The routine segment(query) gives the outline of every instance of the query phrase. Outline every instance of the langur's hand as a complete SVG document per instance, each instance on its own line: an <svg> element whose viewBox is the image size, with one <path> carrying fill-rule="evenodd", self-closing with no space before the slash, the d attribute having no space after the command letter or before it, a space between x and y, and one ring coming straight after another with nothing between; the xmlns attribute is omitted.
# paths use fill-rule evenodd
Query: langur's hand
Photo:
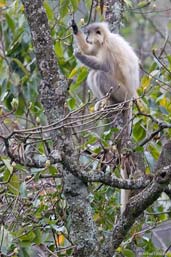
<svg viewBox="0 0 171 257"><path fill-rule="evenodd" d="M78 32L78 27L74 20L72 20L71 26L73 30L73 33L76 35Z"/></svg>

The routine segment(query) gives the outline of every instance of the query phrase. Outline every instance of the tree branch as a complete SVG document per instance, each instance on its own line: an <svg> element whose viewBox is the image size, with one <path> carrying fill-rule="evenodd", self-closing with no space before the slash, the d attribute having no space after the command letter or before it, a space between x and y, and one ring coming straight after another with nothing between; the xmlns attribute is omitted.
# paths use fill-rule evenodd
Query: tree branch
<svg viewBox="0 0 171 257"><path fill-rule="evenodd" d="M141 214L141 213L155 201L165 189L170 182L171 176L171 142L168 142L163 148L162 152L160 156L155 170L156 174L151 183L142 191L137 195L131 198L123 214L119 218L115 226L114 225L113 233L110 244L106 250L109 254L105 256L113 256L114 252L123 240L124 239L126 234L134 223L137 217L138 218Z"/></svg>
<svg viewBox="0 0 171 257"><path fill-rule="evenodd" d="M85 182L99 182L109 186L114 187L121 189L140 189L144 188L148 185L149 185L152 179L152 176L143 176L137 179L124 179L118 178L114 175L110 173L106 173L102 171L95 171L91 172L80 170L77 166L73 164L69 166L66 164L70 161L68 159L68 162L64 164L70 172L81 179Z"/></svg>

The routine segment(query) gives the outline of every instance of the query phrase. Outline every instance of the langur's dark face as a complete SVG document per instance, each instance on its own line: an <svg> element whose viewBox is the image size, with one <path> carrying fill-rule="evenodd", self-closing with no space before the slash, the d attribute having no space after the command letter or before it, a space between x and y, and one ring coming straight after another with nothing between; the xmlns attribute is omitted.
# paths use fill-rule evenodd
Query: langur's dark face
<svg viewBox="0 0 171 257"><path fill-rule="evenodd" d="M104 35L102 29L97 26L92 26L94 25L90 26L89 26L87 30L87 31L86 35L87 33L86 39L87 43L94 45L99 46L103 45L104 39Z"/></svg>

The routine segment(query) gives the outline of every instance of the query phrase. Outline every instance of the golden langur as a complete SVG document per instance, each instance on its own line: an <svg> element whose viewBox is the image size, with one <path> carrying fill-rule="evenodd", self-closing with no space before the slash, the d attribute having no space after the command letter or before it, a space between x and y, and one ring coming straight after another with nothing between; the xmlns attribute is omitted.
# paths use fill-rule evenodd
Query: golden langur
<svg viewBox="0 0 171 257"><path fill-rule="evenodd" d="M137 97L136 91L139 86L139 60L132 48L126 40L121 36L117 34L111 33L106 22L98 22L91 24L87 26L87 31L86 35L79 30L76 24L73 19L72 25L74 36L77 42L78 50L75 50L75 54L76 58L90 69L87 79L88 86L92 91L95 97L96 97L100 100L102 98L112 89L110 93L109 99L111 104L114 104L122 102L126 100L130 100ZM123 212L129 197L130 190L121 190L121 212ZM129 178L125 171L121 169L121 176L125 179Z"/></svg>
<svg viewBox="0 0 171 257"><path fill-rule="evenodd" d="M136 91L139 86L139 62L138 58L132 48L126 40L121 36L117 34L111 33L106 22L102 22L90 24L87 28L87 36L79 30L77 26L73 20L72 25L74 33L75 38L77 42L78 48L78 52L76 49L75 54L76 58L80 61L85 65L90 68L90 71L87 80L88 87L91 89L95 97L99 99L105 96L109 92L111 88L113 89L110 95L111 103L119 103L137 96Z"/></svg>

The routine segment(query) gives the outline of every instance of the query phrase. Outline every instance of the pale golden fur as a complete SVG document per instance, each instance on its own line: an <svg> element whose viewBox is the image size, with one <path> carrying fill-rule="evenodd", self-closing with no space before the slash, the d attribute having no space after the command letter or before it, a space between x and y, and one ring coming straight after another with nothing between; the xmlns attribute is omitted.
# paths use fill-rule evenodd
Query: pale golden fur
<svg viewBox="0 0 171 257"><path fill-rule="evenodd" d="M81 53L76 52L76 57L87 66L91 68L94 71L90 71L87 81L89 86L97 98L103 97L109 90L111 86L114 88L111 98L113 98L113 102L121 102L126 99L130 99L137 96L136 91L139 85L139 63L138 58L133 50L127 41L122 37L120 35L111 33L106 23L100 22L102 23L94 23L88 26L87 30L89 34L85 40L85 36L80 30L78 33L75 37L76 37L77 43ZM106 81L106 76L104 76L104 71L108 78L107 83L103 86L101 91L99 84L96 84L96 75L100 76L99 80ZM99 67L95 67L95 63L97 63ZM95 33L99 30L101 34ZM97 57L93 59L87 57ZM100 70L102 73L98 74Z"/></svg>
<svg viewBox="0 0 171 257"><path fill-rule="evenodd" d="M111 33L106 23L102 22L98 23L93 23L87 27L87 38L80 30L75 36L79 50L75 52L75 56L84 64L90 68L90 71L87 79L87 83L89 87L92 91L95 97L99 99L105 96L109 92L111 87L113 89L110 98L111 103L119 103L137 96L136 90L139 86L139 62L138 58L132 48L126 40L122 37L120 35ZM121 212L123 212L127 203L129 195L129 190L121 190ZM127 179L128 177L124 170L121 170L121 175L123 179Z"/></svg>

